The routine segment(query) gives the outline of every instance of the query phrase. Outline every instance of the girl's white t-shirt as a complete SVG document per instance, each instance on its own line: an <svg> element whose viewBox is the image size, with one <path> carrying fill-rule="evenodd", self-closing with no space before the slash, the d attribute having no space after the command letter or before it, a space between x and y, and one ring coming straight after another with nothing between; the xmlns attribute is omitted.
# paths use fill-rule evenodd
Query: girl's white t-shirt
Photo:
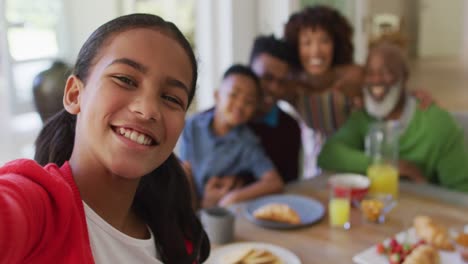
<svg viewBox="0 0 468 264"><path fill-rule="evenodd" d="M155 242L153 234L149 228L151 236L149 239L137 239L129 236L121 232L113 227L104 220L96 213L84 202L83 202L91 247L95 263L98 264L133 263L163 264L158 259L158 255L155 246Z"/></svg>

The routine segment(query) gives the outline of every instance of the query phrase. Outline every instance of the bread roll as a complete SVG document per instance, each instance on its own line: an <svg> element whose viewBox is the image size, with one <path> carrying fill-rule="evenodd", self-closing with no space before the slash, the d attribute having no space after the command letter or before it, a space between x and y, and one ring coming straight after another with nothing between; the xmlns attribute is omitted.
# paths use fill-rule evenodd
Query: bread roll
<svg viewBox="0 0 468 264"><path fill-rule="evenodd" d="M420 238L424 240L429 244L439 249L453 251L454 247L450 240L448 232L446 228L432 220L429 216L419 216L414 219L414 226L416 233Z"/></svg>
<svg viewBox="0 0 468 264"><path fill-rule="evenodd" d="M406 258L404 262L401 264L438 264L440 263L440 259L438 251L432 246L430 245L421 245L417 247L406 257Z"/></svg>
<svg viewBox="0 0 468 264"><path fill-rule="evenodd" d="M224 263L229 264L284 264L282 260L275 255L269 251L264 249L256 249L250 248L252 249L245 249L234 254L226 257Z"/></svg>

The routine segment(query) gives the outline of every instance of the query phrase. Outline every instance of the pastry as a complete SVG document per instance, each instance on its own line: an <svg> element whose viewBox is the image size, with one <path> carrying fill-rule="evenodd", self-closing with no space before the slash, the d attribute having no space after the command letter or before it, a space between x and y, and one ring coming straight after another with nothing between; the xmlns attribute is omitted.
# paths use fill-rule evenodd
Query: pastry
<svg viewBox="0 0 468 264"><path fill-rule="evenodd" d="M248 255L254 251L254 249L252 248L244 248L246 249L241 249L231 252L225 256L224 256L223 260L225 260L222 262L229 264L234 264L239 263Z"/></svg>
<svg viewBox="0 0 468 264"><path fill-rule="evenodd" d="M421 245L417 247L407 256L402 264L439 264L440 262L440 257L438 252L433 246L429 245Z"/></svg>
<svg viewBox="0 0 468 264"><path fill-rule="evenodd" d="M414 226L417 235L428 243L439 249L453 251L454 247L450 239L448 232L445 227L433 221L430 217L424 216L419 216L414 218Z"/></svg>
<svg viewBox="0 0 468 264"><path fill-rule="evenodd" d="M259 208L255 210L253 214L255 218L263 220L267 220L271 221L282 222L292 224L300 224L301 222L300 218L297 212L290 207L286 204L276 203L270 203Z"/></svg>
<svg viewBox="0 0 468 264"><path fill-rule="evenodd" d="M267 250L263 249L255 249L252 248L248 249L244 249L234 253L226 257L224 262L227 264L283 264L283 261L271 252Z"/></svg>

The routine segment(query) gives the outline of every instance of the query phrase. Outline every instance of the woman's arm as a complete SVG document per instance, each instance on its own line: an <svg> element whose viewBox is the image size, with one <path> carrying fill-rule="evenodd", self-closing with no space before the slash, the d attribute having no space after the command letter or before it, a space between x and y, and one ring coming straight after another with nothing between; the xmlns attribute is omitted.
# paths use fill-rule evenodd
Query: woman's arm
<svg viewBox="0 0 468 264"><path fill-rule="evenodd" d="M291 73L290 78L290 83L296 86L297 94L304 93L319 92L331 89L337 89L350 96L357 96L361 94L364 72L363 67L356 64L351 64L347 65L337 66L322 74L318 75L312 75L303 71L299 72Z"/></svg>

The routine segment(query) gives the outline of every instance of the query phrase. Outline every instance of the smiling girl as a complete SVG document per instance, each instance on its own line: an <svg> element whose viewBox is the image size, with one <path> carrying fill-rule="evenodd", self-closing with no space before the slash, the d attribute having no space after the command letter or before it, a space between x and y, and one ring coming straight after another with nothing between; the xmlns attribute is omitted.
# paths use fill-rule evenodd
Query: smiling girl
<svg viewBox="0 0 468 264"><path fill-rule="evenodd" d="M206 259L209 252L209 242L191 207L190 191L182 170L172 151L184 126L186 112L195 92L197 73L196 60L189 44L175 25L156 16L144 14L134 14L117 18L99 27L87 40L80 51L73 73L67 80L63 101L65 110L56 115L45 125L36 142L36 162L29 160L12 161L0 169L0 263L32 262L37 263L197 263Z"/></svg>

